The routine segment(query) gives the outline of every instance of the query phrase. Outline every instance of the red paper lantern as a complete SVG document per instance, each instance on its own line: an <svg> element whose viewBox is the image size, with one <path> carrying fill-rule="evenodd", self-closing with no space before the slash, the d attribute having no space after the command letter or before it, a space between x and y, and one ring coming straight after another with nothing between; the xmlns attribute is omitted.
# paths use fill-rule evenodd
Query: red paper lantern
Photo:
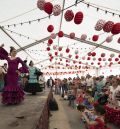
<svg viewBox="0 0 120 129"><path fill-rule="evenodd" d="M50 51L50 47L47 47L47 51Z"/></svg>
<svg viewBox="0 0 120 129"><path fill-rule="evenodd" d="M98 62L98 65L100 65L100 62Z"/></svg>
<svg viewBox="0 0 120 129"><path fill-rule="evenodd" d="M73 63L75 64L76 62L74 59Z"/></svg>
<svg viewBox="0 0 120 129"><path fill-rule="evenodd" d="M118 56L120 59L120 54Z"/></svg>
<svg viewBox="0 0 120 129"><path fill-rule="evenodd" d="M44 10L44 8L45 0L38 0L37 2L37 6L40 10Z"/></svg>
<svg viewBox="0 0 120 129"><path fill-rule="evenodd" d="M114 25L114 22L110 21L106 22L103 28L104 31L106 32L110 32L112 29Z"/></svg>
<svg viewBox="0 0 120 129"><path fill-rule="evenodd" d="M51 40L50 38L48 41L48 44L50 44L50 46L53 42L52 38Z"/></svg>
<svg viewBox="0 0 120 129"><path fill-rule="evenodd" d="M87 60L90 60L90 57L88 57Z"/></svg>
<svg viewBox="0 0 120 129"><path fill-rule="evenodd" d="M70 51L70 49L68 47L66 50L66 53L69 53Z"/></svg>
<svg viewBox="0 0 120 129"><path fill-rule="evenodd" d="M94 65L93 61L92 63L91 61L91 65Z"/></svg>
<svg viewBox="0 0 120 129"><path fill-rule="evenodd" d="M62 61L61 57L60 60L61 61Z"/></svg>
<svg viewBox="0 0 120 129"><path fill-rule="evenodd" d="M115 58L116 63L118 60L119 62L119 58Z"/></svg>
<svg viewBox="0 0 120 129"><path fill-rule="evenodd" d="M71 35L69 35L71 39L74 39L75 37L75 33L73 32L71 33L69 34Z"/></svg>
<svg viewBox="0 0 120 129"><path fill-rule="evenodd" d="M112 27L111 33L115 35L115 34L119 34L120 32L120 23L116 23L115 25L114 23L113 29Z"/></svg>
<svg viewBox="0 0 120 129"><path fill-rule="evenodd" d="M99 35L93 35L92 40L94 41L98 41Z"/></svg>
<svg viewBox="0 0 120 129"><path fill-rule="evenodd" d="M44 11L48 14L50 15L52 13L53 7L52 3L48 2L47 1L44 5Z"/></svg>
<svg viewBox="0 0 120 129"><path fill-rule="evenodd" d="M80 60L79 64L83 63L81 62Z"/></svg>
<svg viewBox="0 0 120 129"><path fill-rule="evenodd" d="M105 57L105 53L101 53L101 57Z"/></svg>
<svg viewBox="0 0 120 129"><path fill-rule="evenodd" d="M58 54L58 52L55 52L56 57Z"/></svg>
<svg viewBox="0 0 120 129"><path fill-rule="evenodd" d="M64 34L63 31L59 31L58 34L59 37L63 37Z"/></svg>
<svg viewBox="0 0 120 129"><path fill-rule="evenodd" d="M80 24L83 20L83 13L81 12L78 12L75 14L74 21L75 24Z"/></svg>
<svg viewBox="0 0 120 129"><path fill-rule="evenodd" d="M72 10L67 10L64 15L65 20L68 22L73 20L74 16L74 14Z"/></svg>
<svg viewBox="0 0 120 129"><path fill-rule="evenodd" d="M74 57L77 59L80 57L77 55Z"/></svg>
<svg viewBox="0 0 120 129"><path fill-rule="evenodd" d="M61 51L62 49L62 47L59 47L58 50Z"/></svg>
<svg viewBox="0 0 120 129"><path fill-rule="evenodd" d="M52 32L54 29L53 25L49 25L47 28L48 32Z"/></svg>
<svg viewBox="0 0 120 129"><path fill-rule="evenodd" d="M61 11L61 6L59 5L54 5L53 10L53 15L56 16L60 15Z"/></svg>
<svg viewBox="0 0 120 129"><path fill-rule="evenodd" d="M120 61L117 63L120 64Z"/></svg>
<svg viewBox="0 0 120 129"><path fill-rule="evenodd" d="M103 59L99 58L98 57L98 61L101 61Z"/></svg>
<svg viewBox="0 0 120 129"><path fill-rule="evenodd" d="M95 54L97 53L93 52L91 54L93 57L97 55Z"/></svg>
<svg viewBox="0 0 120 129"><path fill-rule="evenodd" d="M120 37L119 37L117 42L120 43Z"/></svg>

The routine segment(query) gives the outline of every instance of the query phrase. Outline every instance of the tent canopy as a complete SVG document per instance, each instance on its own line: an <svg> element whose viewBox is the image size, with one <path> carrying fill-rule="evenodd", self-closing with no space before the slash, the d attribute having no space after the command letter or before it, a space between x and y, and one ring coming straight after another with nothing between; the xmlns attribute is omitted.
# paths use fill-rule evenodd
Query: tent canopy
<svg viewBox="0 0 120 129"><path fill-rule="evenodd" d="M59 63L61 58L63 58L61 62L64 67L68 64L75 66L76 64L78 67L80 60L84 64L97 67L108 65L111 63L107 60L110 58L110 54L116 54L112 59L113 64L116 64L115 58L117 58L119 54L119 49L120 45L117 41L120 36L120 34L113 35L113 40L109 43L105 42L107 37L112 35L111 33L107 33L102 30L97 32L94 27L99 19L102 19L106 21L112 21L116 23L120 22L120 12L119 8L120 8L119 0L91 0L85 0L81 2L78 0L78 4L74 6L76 0L46 0L46 2L50 2L54 5L59 4L64 11L62 17L62 13L58 16L53 16L53 15L49 17L47 13L37 8L37 0L22 0L18 1L14 0L1 0L0 3L1 6L0 11L0 26L4 27L0 30L0 44L4 43L6 51L9 51L9 47L13 45L16 49L20 49L20 46L23 47L27 46L35 42L38 44L32 46L25 49L25 51L22 50L18 52L18 56L20 56L23 60L27 58L28 61L33 60L36 65L40 68L49 66L51 64L55 64L55 62ZM48 52L46 49L47 47L48 39L44 41L39 43L39 41L51 35L47 30L48 25L54 25L54 33L57 34L60 30L64 32L67 36L63 36L62 38L56 37L56 39L53 39L53 43L50 47L51 50ZM73 19L71 22L67 22L64 17L65 12L69 9L73 11L75 15L79 11L83 12L84 17L82 23L78 25L75 24ZM107 50L98 46L87 44L79 40L82 34L87 34L87 41L96 44L102 44L102 45L112 49ZM101 55L101 53L105 53L106 61L102 61L98 61ZM87 54L92 51L96 53L95 57L90 56L90 60L87 60L88 56ZM97 42L92 41L92 35L99 35L99 38ZM19 44L19 46L13 41L3 32L2 29L6 32ZM74 32L76 39L72 39L68 38L68 37L71 32ZM59 45L63 47L62 51L54 50L55 46L59 47ZM50 52L54 56L53 60L49 61L50 58L48 54ZM75 51L78 50L78 54L79 58L75 60ZM66 48L70 48L70 53L66 53ZM70 64L65 62L70 59ZM58 56L55 56L55 52L58 52ZM69 59L69 54L73 56ZM61 52L63 55L63 57L60 57ZM0 61L0 65L4 62ZM113 49L117 51L115 53ZM77 63L73 63L74 60ZM67 7L71 8L66 9ZM85 57L85 60L82 58ZM100 62L100 65L97 64ZM72 7L69 6L73 5ZM92 58L97 58L95 59Z"/></svg>

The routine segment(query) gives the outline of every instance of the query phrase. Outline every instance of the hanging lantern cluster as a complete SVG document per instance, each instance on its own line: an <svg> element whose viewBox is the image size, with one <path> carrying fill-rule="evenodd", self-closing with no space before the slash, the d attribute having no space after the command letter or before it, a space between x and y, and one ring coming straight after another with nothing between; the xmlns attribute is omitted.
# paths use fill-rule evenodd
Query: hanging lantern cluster
<svg viewBox="0 0 120 129"><path fill-rule="evenodd" d="M56 16L60 15L61 11L61 6L59 5L54 5L50 2L46 2L45 0L38 0L37 2L37 6L40 10L44 10L48 15L52 14L53 11L53 15Z"/></svg>
<svg viewBox="0 0 120 129"><path fill-rule="evenodd" d="M75 17L73 11L71 10L67 10L64 15L65 20L68 22L72 21L74 17L74 23L77 24L77 25L82 23L83 19L83 13L81 12L80 11L75 14Z"/></svg>

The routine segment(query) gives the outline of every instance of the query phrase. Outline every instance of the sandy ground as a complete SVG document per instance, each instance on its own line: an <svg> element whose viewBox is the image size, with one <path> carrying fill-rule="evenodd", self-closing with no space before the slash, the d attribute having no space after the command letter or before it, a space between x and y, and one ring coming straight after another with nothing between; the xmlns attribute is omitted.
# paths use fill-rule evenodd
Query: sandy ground
<svg viewBox="0 0 120 129"><path fill-rule="evenodd" d="M47 90L45 94L43 93L38 93L36 96L28 95L25 96L25 100L20 104L19 105L7 106L0 104L0 129L34 129L35 127L37 121L38 123L39 118L45 103L48 96L47 97L48 93Z"/></svg>

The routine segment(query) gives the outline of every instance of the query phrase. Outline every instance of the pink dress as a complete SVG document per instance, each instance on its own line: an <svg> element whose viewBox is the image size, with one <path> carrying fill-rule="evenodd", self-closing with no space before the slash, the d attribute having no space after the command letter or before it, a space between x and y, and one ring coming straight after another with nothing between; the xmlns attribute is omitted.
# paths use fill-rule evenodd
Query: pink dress
<svg viewBox="0 0 120 129"><path fill-rule="evenodd" d="M23 67L23 69L26 69L26 67L23 61L18 57L16 59L12 60L8 57L8 53L7 52L4 48L0 48L0 59L3 60L7 60L8 64L8 71L6 77L6 85L3 90L2 97L2 103L5 104L17 104L21 102L23 99L24 101L24 93L22 89L18 84L18 73L15 71L19 69L18 68L19 63L21 63Z"/></svg>

